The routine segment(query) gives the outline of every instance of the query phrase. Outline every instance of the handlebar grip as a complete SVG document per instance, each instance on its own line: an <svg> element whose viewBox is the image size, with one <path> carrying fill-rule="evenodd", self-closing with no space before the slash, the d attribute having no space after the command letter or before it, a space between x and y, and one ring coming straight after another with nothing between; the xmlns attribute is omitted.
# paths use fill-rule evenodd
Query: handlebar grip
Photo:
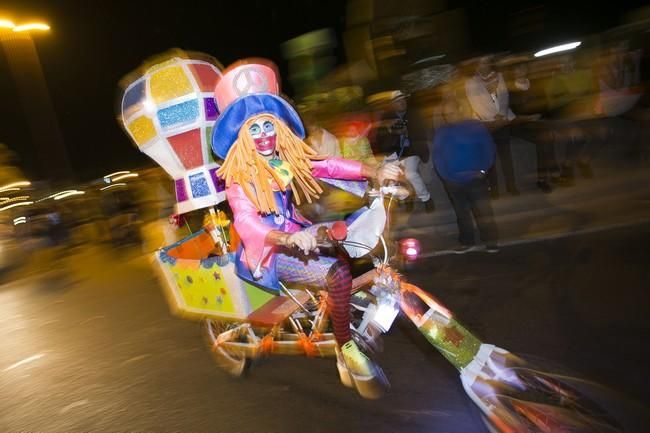
<svg viewBox="0 0 650 433"><path fill-rule="evenodd" d="M410 194L409 190L405 187L400 185L395 185L392 194L397 200L405 200Z"/></svg>
<svg viewBox="0 0 650 433"><path fill-rule="evenodd" d="M327 226L320 226L317 231L315 238L316 238L318 244L325 243L329 243L330 239Z"/></svg>
<svg viewBox="0 0 650 433"><path fill-rule="evenodd" d="M385 181L380 189L382 193L386 196L391 196L398 200L404 200L410 195L410 191L399 183L394 181Z"/></svg>
<svg viewBox="0 0 650 433"><path fill-rule="evenodd" d="M324 247L332 246L334 243L342 241L347 237L347 225L342 221L337 221L329 228L325 226L320 226L315 237L319 246L326 246Z"/></svg>

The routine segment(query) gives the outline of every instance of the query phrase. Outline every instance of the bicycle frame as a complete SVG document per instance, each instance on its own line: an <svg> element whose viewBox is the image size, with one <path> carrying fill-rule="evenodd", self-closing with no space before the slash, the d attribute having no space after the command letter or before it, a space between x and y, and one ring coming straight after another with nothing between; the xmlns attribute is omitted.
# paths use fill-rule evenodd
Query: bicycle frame
<svg viewBox="0 0 650 433"><path fill-rule="evenodd" d="M591 426L604 422L613 433L622 431L605 413L591 413L587 408L595 406L579 393L550 374L533 370L521 359L503 349L484 343L460 323L450 310L429 293L405 281L389 265L388 244L379 236L384 251L383 258L373 257L374 268L353 280L351 308L363 313L352 334L368 347L375 347L378 336L389 331L399 312L403 312L426 338L459 372L463 388L484 415L484 419L491 432L518 433L558 431L556 426L564 427L566 423ZM329 322L326 304L327 292L314 293L283 287L283 296L272 294L235 277L231 253L206 259L196 259L215 246L213 235L203 231L156 253L157 262L165 280L170 301L181 315L192 318L205 318L212 350L219 365L233 375L239 376L245 372L251 359L274 353L326 357L337 355L337 346L333 333L329 331ZM355 377L355 385L363 395L373 398L381 394L372 383L358 382ZM358 249L373 250L371 246L347 239L339 244L358 253ZM349 372L337 362L342 383L351 383ZM206 291L189 290L189 286L198 282ZM364 307L356 304L361 297L372 300ZM205 302L202 298L215 297L215 303ZM522 392L533 397L524 400ZM381 190L378 199L384 200Z"/></svg>

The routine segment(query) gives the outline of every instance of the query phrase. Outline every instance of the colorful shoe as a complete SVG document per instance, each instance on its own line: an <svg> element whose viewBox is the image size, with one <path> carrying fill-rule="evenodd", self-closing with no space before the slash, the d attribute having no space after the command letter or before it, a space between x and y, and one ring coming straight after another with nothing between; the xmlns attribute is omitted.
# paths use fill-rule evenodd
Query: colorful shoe
<svg viewBox="0 0 650 433"><path fill-rule="evenodd" d="M338 372L341 383L345 386L351 388L355 388L354 382L351 375L349 370L346 365L344 358L340 349L341 348L336 347L337 368Z"/></svg>
<svg viewBox="0 0 650 433"><path fill-rule="evenodd" d="M340 353L345 369L343 369L339 366L340 360L337 355L337 364L341 381L346 386L351 386L353 384L359 394L363 397L369 399L376 399L382 397L390 385L382 370L360 350L354 341L350 340L341 347Z"/></svg>
<svg viewBox="0 0 650 433"><path fill-rule="evenodd" d="M353 340L350 340L341 347L342 354L346 365L352 374L363 376L369 376L373 374L373 362L361 351Z"/></svg>

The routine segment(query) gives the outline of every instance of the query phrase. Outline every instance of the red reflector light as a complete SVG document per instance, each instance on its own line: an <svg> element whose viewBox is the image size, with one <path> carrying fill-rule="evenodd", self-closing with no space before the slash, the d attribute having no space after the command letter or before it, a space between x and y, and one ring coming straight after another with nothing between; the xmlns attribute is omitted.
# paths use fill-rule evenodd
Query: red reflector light
<svg viewBox="0 0 650 433"><path fill-rule="evenodd" d="M347 225L342 221L335 221L330 230L330 234L332 238L337 241L343 241L347 236Z"/></svg>
<svg viewBox="0 0 650 433"><path fill-rule="evenodd" d="M399 242L400 248L400 252L403 256L409 260L415 260L420 252L420 244L418 240L414 238L407 238L403 239Z"/></svg>

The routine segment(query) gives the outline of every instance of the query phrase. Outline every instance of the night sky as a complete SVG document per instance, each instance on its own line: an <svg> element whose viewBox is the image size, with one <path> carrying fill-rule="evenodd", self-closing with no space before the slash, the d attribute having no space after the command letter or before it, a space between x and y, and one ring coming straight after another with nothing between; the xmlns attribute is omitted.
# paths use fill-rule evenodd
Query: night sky
<svg viewBox="0 0 650 433"><path fill-rule="evenodd" d="M255 56L267 57L275 61L284 73L286 66L281 55L281 43L308 31L328 27L334 28L339 34L345 25L345 0L227 1L115 1L2 1L0 12L17 22L24 22L32 18L42 18L53 27L49 34L34 36L40 59L74 170L79 180L96 178L113 170L135 168L149 162L145 155L140 154L116 123L114 109L118 94L118 81L128 72L139 66L146 58L174 47L211 54L226 66L239 58ZM5 143L20 155L20 163L29 173L29 130L20 106L5 57L3 52L0 56L0 143ZM500 49L512 42L505 38L509 13L536 2L509 2L459 1L448 4L467 7L472 40ZM617 10L598 10L593 2L577 2L566 12L551 3L545 7L557 16L555 32L560 35L583 31L596 31L616 24L619 16L625 9L619 1ZM344 61L340 45L337 51L340 63ZM643 2L623 2L630 8ZM291 95L288 82L283 89Z"/></svg>
<svg viewBox="0 0 650 433"><path fill-rule="evenodd" d="M272 59L285 69L279 45L288 39L318 28L339 26L345 14L345 1L327 1L327 8L318 14L307 15L298 23L288 12L323 3L319 1L285 1L271 9L259 0L240 2L213 1L209 2L177 1L171 6L162 6L164 2L142 1L26 1L3 2L0 8L9 11L15 22L25 22L31 17L42 17L52 28L50 34L34 36L41 62L72 164L79 180L87 180L101 176L113 170L135 168L148 162L148 158L139 152L120 128L115 119L114 109L118 94L118 82L125 74L139 66L148 57L175 48L204 52L214 56L225 66L242 57L260 56ZM21 156L20 164L29 168L29 130L24 118L4 53L0 50L0 90L2 97L0 109L0 142L6 144Z"/></svg>

